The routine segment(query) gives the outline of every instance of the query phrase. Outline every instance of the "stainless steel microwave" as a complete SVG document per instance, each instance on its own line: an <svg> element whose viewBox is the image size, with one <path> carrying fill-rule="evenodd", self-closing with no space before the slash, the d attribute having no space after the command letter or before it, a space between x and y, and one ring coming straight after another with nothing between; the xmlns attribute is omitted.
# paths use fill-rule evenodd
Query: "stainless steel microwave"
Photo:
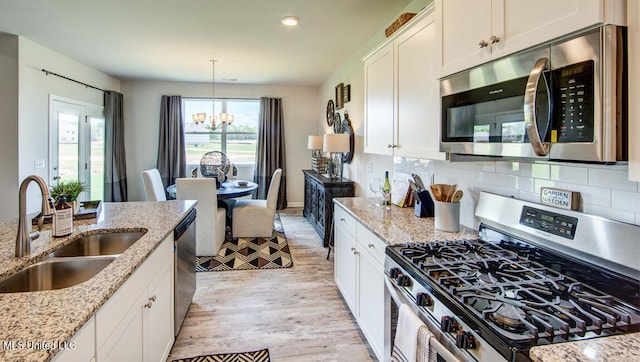
<svg viewBox="0 0 640 362"><path fill-rule="evenodd" d="M611 163L627 160L627 109L626 32L624 27L606 25L582 34L489 62L446 78L441 79L441 104L440 151L449 153L452 160L465 159L466 155L600 163Z"/></svg>

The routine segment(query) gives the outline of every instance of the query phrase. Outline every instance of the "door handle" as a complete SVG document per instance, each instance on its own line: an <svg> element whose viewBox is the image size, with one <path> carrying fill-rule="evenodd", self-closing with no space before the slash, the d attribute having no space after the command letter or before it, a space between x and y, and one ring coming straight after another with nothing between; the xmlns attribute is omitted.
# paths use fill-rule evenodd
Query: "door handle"
<svg viewBox="0 0 640 362"><path fill-rule="evenodd" d="M524 97L524 115L526 131L533 149L537 156L545 156L549 155L550 143L543 143L540 137L537 122L536 123L537 115L536 105L537 97L537 87L540 80L543 76L543 72L547 67L549 60L548 58L541 58L536 61L528 78L526 85ZM550 103L551 103L550 96L551 98L550 90L546 93ZM547 121L549 122L550 113L547 117ZM550 112L551 106L548 111Z"/></svg>

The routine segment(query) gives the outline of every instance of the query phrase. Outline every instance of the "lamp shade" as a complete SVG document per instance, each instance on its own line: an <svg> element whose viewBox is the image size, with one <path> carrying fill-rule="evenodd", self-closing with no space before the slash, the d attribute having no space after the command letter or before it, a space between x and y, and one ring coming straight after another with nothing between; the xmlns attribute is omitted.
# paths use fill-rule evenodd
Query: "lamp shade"
<svg viewBox="0 0 640 362"><path fill-rule="evenodd" d="M323 141L323 152L332 152L336 153L341 152L346 152L350 151L349 135L345 133L346 134L325 134Z"/></svg>
<svg viewBox="0 0 640 362"><path fill-rule="evenodd" d="M313 150L321 150L323 147L323 136L308 136L308 149Z"/></svg>

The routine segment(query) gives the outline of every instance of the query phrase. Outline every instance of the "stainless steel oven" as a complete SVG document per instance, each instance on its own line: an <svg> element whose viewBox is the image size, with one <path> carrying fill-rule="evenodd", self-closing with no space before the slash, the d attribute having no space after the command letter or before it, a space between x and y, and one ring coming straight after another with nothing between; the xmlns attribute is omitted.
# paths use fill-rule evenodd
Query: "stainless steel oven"
<svg viewBox="0 0 640 362"><path fill-rule="evenodd" d="M573 211L561 210L512 198L481 192L476 213L481 222L478 239L454 239L390 246L386 248L385 268L388 309L392 313L396 305L407 303L435 336L433 346L441 361L529 361L529 348L541 345L623 334L640 331L640 247L638 240L640 226L622 223ZM386 343L385 353L389 358L393 340L392 336ZM395 318L387 318L387 329L393 330Z"/></svg>
<svg viewBox="0 0 640 362"><path fill-rule="evenodd" d="M625 28L611 25L598 28L576 37L549 44L490 62L441 80L441 137L440 150L450 153L453 160L460 159L459 155L485 156L585 162L610 163L627 159L627 106L626 43Z"/></svg>

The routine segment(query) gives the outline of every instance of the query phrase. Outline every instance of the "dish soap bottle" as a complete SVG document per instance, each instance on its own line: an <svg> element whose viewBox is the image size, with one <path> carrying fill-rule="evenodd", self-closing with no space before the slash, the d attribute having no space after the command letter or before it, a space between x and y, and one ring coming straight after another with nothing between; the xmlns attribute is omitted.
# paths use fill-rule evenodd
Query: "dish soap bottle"
<svg viewBox="0 0 640 362"><path fill-rule="evenodd" d="M385 177L382 189L383 195L383 204L386 205L390 205L391 203L391 188L389 178L389 171L385 171Z"/></svg>
<svg viewBox="0 0 640 362"><path fill-rule="evenodd" d="M52 232L54 237L61 237L66 236L71 234L73 230L73 212L71 206L66 203L66 195L63 194L59 196L58 200L55 206L55 210L52 217L53 221L53 228Z"/></svg>

